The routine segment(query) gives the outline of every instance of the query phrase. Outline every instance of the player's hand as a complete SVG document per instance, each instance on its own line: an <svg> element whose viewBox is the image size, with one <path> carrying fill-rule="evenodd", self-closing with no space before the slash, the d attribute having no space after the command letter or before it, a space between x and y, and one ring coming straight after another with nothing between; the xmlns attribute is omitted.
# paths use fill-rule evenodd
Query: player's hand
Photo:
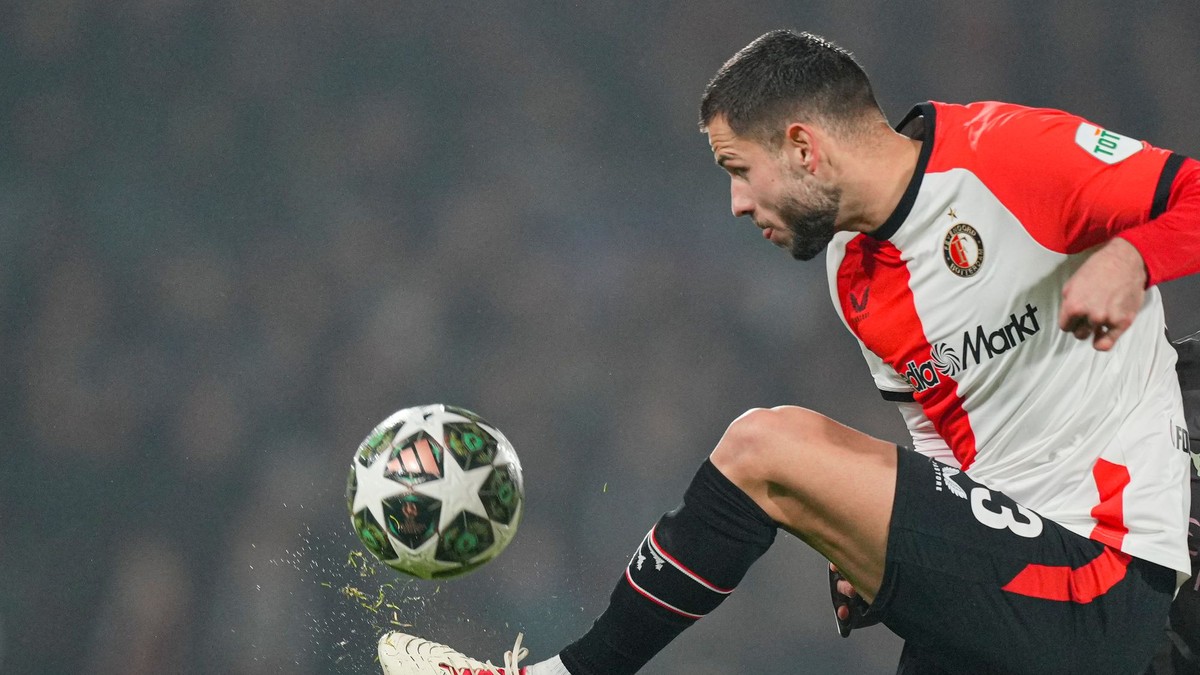
<svg viewBox="0 0 1200 675"><path fill-rule="evenodd" d="M867 613L870 607L864 599L858 595L852 584L844 577L840 573L835 565L830 563L828 567L829 571L830 589L838 631L841 637L848 637L852 629L867 627L878 623L879 619L876 615Z"/></svg>
<svg viewBox="0 0 1200 675"><path fill-rule="evenodd" d="M842 622L849 621L851 613L849 605L852 600L858 597L851 583L841 575L836 566L830 562L829 569L831 576L831 592L833 596L836 616Z"/></svg>
<svg viewBox="0 0 1200 675"><path fill-rule="evenodd" d="M1132 244L1122 238L1114 238L1097 250L1072 276L1064 286L1062 307L1058 318L1060 328L1082 340L1091 338L1097 351L1108 351L1133 322L1144 301L1147 272L1141 255Z"/></svg>

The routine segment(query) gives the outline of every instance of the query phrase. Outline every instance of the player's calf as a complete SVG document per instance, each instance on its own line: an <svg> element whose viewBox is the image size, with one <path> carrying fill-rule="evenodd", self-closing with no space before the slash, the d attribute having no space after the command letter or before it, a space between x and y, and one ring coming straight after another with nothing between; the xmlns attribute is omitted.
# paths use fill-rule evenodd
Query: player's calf
<svg viewBox="0 0 1200 675"><path fill-rule="evenodd" d="M762 509L707 460L695 475L680 507L664 515L645 537L610 597L609 606L585 636L565 649L559 657L573 675L601 674L614 675L636 672L684 629L717 607L733 591L751 565L773 543L777 527Z"/></svg>

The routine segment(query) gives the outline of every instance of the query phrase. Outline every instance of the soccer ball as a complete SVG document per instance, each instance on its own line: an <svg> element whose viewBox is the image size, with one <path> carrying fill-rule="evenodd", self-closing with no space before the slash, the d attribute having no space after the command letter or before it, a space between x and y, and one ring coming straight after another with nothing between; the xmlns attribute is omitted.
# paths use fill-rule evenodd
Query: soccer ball
<svg viewBox="0 0 1200 675"><path fill-rule="evenodd" d="M475 569L498 555L511 542L520 519L524 497L521 467L515 451L504 435L473 412L447 405L437 404L402 409L386 419L363 440L354 457L347 484L347 502L354 529L368 550L388 566L416 577L430 579L458 576Z"/></svg>

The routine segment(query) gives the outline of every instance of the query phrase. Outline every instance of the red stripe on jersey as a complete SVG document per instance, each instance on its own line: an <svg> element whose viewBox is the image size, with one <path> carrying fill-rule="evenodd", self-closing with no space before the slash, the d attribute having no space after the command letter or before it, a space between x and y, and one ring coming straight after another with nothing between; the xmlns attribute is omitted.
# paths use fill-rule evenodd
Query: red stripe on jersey
<svg viewBox="0 0 1200 675"><path fill-rule="evenodd" d="M957 384L952 378L937 371L931 360L931 347L915 305L906 263L893 243L861 235L847 243L843 260L837 274L837 294L848 324L857 337L900 375L908 378L914 389L914 397L954 454L964 471L970 467L976 455L976 440L961 398L957 394Z"/></svg>
<svg viewBox="0 0 1200 675"><path fill-rule="evenodd" d="M1120 548L1128 529L1123 520L1123 491L1130 481L1130 474L1126 466L1098 459L1092 471L1099 493L1100 501L1089 513L1098 521L1091 533L1090 538L1115 548Z"/></svg>
<svg viewBox="0 0 1200 675"><path fill-rule="evenodd" d="M1113 548L1106 547L1102 553L1084 566L1073 569L1067 566L1049 566L1033 564L1028 565L1001 589L1012 593L1042 599L1085 604L1102 595L1125 577L1131 556Z"/></svg>

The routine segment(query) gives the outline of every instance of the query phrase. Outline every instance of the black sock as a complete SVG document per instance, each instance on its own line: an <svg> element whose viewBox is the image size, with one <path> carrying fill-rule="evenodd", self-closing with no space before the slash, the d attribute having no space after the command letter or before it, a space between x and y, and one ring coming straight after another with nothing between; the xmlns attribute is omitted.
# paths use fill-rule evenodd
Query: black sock
<svg viewBox="0 0 1200 675"><path fill-rule="evenodd" d="M774 541L777 526L758 505L706 459L686 491L682 505L661 518L642 543L610 597L610 604L586 635L560 652L561 661L573 675L620 675L635 673L680 633L714 608L734 589L754 561L762 555Z"/></svg>

